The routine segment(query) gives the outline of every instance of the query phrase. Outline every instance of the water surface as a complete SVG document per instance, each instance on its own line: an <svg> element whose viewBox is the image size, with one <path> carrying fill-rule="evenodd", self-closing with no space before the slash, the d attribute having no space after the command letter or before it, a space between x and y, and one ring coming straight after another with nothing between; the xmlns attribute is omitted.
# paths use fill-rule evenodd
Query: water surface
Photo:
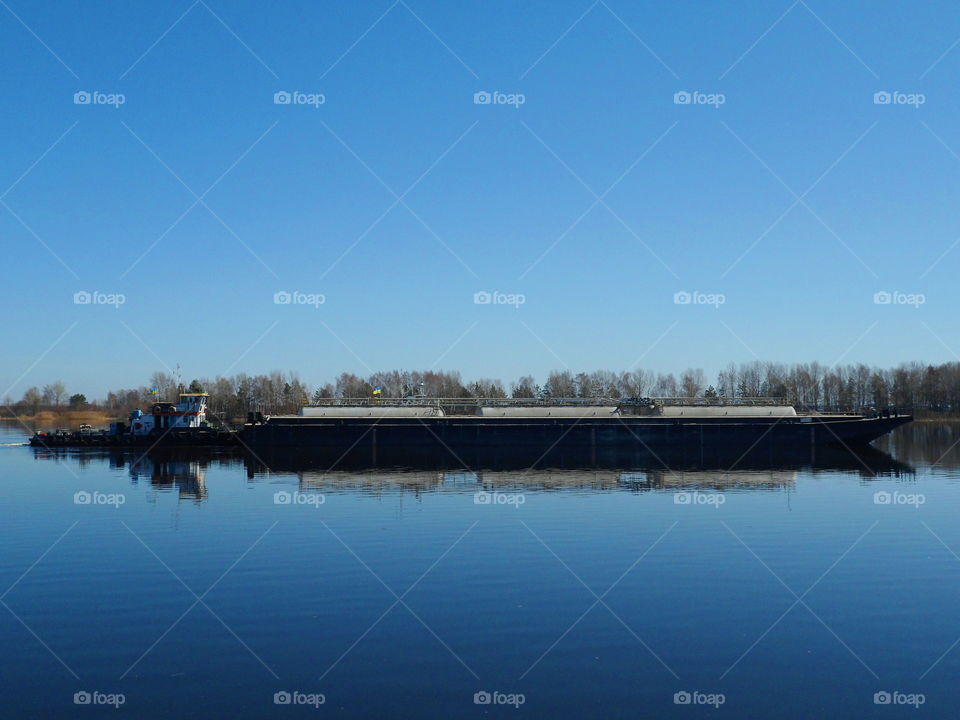
<svg viewBox="0 0 960 720"><path fill-rule="evenodd" d="M664 468L339 470L210 453L199 456L92 452L53 454L16 445L26 437L15 425L2 429L0 453L0 703L7 717L521 717L753 717L780 718L951 715L960 697L955 679L960 670L960 523L960 425L915 423L877 444L887 455L761 463L733 469ZM75 705L75 693L96 692L123 698L121 707ZM285 691L319 706L275 704L275 694ZM875 705L875 693L895 692L886 708Z"/></svg>

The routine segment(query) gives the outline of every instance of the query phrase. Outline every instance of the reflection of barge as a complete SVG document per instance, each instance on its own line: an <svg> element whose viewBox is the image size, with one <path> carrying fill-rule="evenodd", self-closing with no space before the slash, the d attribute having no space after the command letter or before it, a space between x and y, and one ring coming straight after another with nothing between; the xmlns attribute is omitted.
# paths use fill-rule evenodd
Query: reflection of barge
<svg viewBox="0 0 960 720"><path fill-rule="evenodd" d="M100 461L117 470L126 469L133 484L148 481L151 487L161 491L176 490L180 498L201 501L207 498L206 473L213 468L229 475L242 466L249 481L274 480L288 474L296 476L301 490L320 490L326 493L353 491L372 493L396 490L427 491L574 490L578 489L643 491L708 489L722 492L792 488L798 473L855 473L865 480L886 477L909 478L915 475L915 469L870 446L853 449L826 447L743 453L716 452L699 459L699 453L662 453L656 457L633 452L597 453L593 460L590 453L567 451L546 454L533 468L526 458L506 451L497 455L469 456L458 462L452 456L424 458L394 454L375 465L361 456L278 449L250 452L239 445L225 448L213 447L128 448L108 447L33 449L38 461L76 462L81 468Z"/></svg>
<svg viewBox="0 0 960 720"><path fill-rule="evenodd" d="M242 432L243 442L255 448L303 448L367 454L375 461L378 453L411 452L453 455L526 451L532 458L559 448L593 453L613 449L642 450L654 455L678 448L746 450L789 447L862 446L913 419L896 411L858 415L836 414L798 414L793 407L758 398L709 400L697 398L671 400L628 399L599 406L596 400L399 400L334 400L301 409L300 414L251 419Z"/></svg>

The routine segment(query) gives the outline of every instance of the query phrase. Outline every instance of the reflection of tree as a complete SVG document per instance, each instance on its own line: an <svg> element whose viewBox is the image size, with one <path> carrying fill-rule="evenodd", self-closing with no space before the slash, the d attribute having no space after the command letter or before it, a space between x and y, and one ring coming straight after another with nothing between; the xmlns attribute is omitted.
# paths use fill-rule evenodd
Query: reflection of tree
<svg viewBox="0 0 960 720"><path fill-rule="evenodd" d="M956 468L960 467L960 423L953 421L938 421L936 422L915 422L900 428L876 442L877 447L890 453L899 460L907 463L928 464L937 463L937 467Z"/></svg>

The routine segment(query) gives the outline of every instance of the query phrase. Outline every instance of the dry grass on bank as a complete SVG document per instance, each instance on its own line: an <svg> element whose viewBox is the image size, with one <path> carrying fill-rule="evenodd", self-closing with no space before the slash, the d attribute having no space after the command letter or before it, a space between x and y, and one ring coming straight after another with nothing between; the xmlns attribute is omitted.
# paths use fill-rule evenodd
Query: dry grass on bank
<svg viewBox="0 0 960 720"><path fill-rule="evenodd" d="M18 419L23 422L43 428L77 429L80 424L88 424L95 427L106 425L115 419L114 416L100 410L66 410L52 411L48 410L40 411L35 415L15 414L7 408L0 414L0 418L14 421Z"/></svg>

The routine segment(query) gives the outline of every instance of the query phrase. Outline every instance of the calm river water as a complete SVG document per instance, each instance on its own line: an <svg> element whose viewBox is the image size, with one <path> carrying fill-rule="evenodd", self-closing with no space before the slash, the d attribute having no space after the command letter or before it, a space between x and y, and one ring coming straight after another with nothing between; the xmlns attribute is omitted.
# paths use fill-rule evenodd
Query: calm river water
<svg viewBox="0 0 960 720"><path fill-rule="evenodd" d="M342 471L266 464L239 455L168 456L95 452L52 454L20 445L27 435L15 425L0 429L0 716L11 717L257 718L262 717L760 717L765 718L954 716L960 697L960 448L960 425L916 423L877 443L880 451L858 458L841 455L723 470L624 468L520 471L418 470Z"/></svg>

